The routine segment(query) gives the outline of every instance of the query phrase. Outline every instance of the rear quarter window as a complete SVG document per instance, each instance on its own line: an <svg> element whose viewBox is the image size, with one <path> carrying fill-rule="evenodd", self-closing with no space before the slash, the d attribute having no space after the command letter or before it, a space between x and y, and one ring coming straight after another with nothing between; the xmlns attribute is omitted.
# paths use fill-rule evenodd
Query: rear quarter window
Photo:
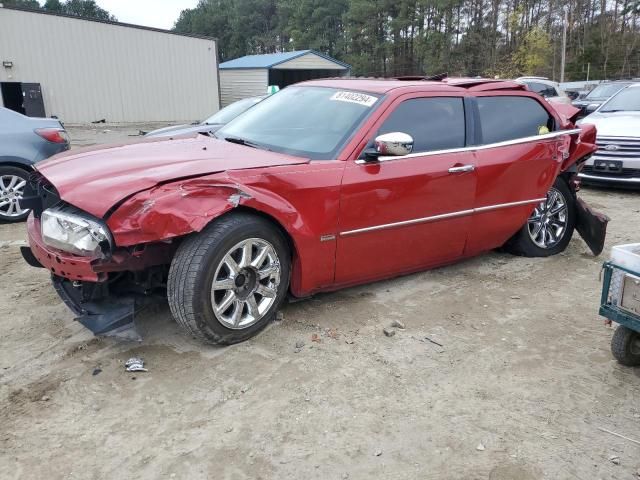
<svg viewBox="0 0 640 480"><path fill-rule="evenodd" d="M554 127L554 119L540 103L531 97L504 96L498 97L477 97L482 144L489 144L529 137L552 131Z"/></svg>

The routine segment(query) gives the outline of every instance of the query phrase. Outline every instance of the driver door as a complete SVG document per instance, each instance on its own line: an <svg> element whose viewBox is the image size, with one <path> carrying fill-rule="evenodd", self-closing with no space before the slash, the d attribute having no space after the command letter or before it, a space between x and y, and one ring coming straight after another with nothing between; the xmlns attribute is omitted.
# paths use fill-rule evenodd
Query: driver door
<svg viewBox="0 0 640 480"><path fill-rule="evenodd" d="M476 189L475 157L471 149L466 149L467 142L464 97L438 96L425 98L409 94L396 100L370 131L370 146L377 135L392 132L402 132L411 135L415 141L411 155L381 158L368 162L364 158L348 161L343 178L341 191L339 229L336 262L336 284L359 283L449 262L462 257L469 227Z"/></svg>

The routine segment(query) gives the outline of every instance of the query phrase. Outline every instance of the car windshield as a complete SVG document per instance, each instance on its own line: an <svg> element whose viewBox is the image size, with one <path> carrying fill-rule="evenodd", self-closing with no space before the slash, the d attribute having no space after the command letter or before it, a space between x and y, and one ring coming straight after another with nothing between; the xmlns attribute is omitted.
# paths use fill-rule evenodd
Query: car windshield
<svg viewBox="0 0 640 480"><path fill-rule="evenodd" d="M627 84L605 84L596 86L584 99L605 99L611 97L623 88L627 86Z"/></svg>
<svg viewBox="0 0 640 480"><path fill-rule="evenodd" d="M221 124L223 125L228 123L242 113L262 100L263 97L252 97L237 101L225 107L201 123L212 125Z"/></svg>
<svg viewBox="0 0 640 480"><path fill-rule="evenodd" d="M628 87L617 94L604 104L599 111L602 113L622 111L640 111L640 87Z"/></svg>
<svg viewBox="0 0 640 480"><path fill-rule="evenodd" d="M268 98L231 122L216 133L216 137L260 148L316 159L332 159L338 150L353 133L362 120L371 112L379 97L371 94L323 87L312 87L288 87Z"/></svg>

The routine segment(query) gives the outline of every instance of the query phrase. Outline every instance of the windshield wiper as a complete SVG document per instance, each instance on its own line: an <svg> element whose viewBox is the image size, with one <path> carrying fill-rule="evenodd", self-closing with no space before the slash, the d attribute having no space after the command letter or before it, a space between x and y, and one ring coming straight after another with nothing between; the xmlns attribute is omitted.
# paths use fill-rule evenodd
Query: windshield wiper
<svg viewBox="0 0 640 480"><path fill-rule="evenodd" d="M242 138L229 136L224 138L227 142L233 143L254 148L258 148L258 145L252 142Z"/></svg>
<svg viewBox="0 0 640 480"><path fill-rule="evenodd" d="M253 148L271 151L271 150L263 145L238 137L228 136L223 139L229 142Z"/></svg>

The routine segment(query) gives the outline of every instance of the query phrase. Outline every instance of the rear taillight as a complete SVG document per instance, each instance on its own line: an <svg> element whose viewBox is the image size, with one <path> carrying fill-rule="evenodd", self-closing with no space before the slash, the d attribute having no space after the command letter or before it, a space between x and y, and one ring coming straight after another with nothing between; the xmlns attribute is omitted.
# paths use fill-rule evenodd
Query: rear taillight
<svg viewBox="0 0 640 480"><path fill-rule="evenodd" d="M65 130L57 128L41 128L34 131L40 136L50 142L60 144L69 144L69 139L68 135Z"/></svg>

